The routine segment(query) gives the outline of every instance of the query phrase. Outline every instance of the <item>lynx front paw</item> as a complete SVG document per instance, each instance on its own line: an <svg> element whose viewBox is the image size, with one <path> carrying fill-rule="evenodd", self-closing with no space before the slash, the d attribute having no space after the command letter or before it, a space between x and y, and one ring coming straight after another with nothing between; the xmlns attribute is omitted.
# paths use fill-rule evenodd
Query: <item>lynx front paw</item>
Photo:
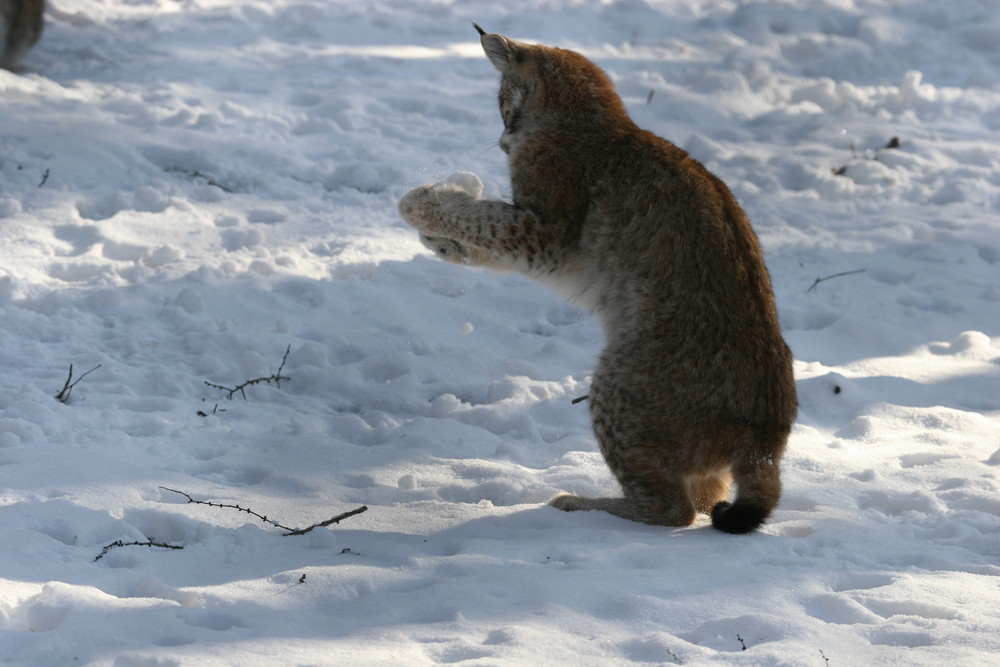
<svg viewBox="0 0 1000 667"><path fill-rule="evenodd" d="M446 261L457 263L461 263L464 252L463 246L455 240L442 237L438 237L421 234L419 239L423 245L434 252L438 257Z"/></svg>
<svg viewBox="0 0 1000 667"><path fill-rule="evenodd" d="M407 223L416 228L422 230L424 219L428 217L431 212L434 198L432 194L434 190L432 185L425 185L411 189L401 199L398 206L398 211L400 215Z"/></svg>
<svg viewBox="0 0 1000 667"><path fill-rule="evenodd" d="M477 198L482 194L483 186L478 177L468 172L458 172L448 177L444 182L420 186L411 190L402 197L398 208L400 215L407 223L427 235L436 236L448 236L448 231L443 228L442 218L449 214L455 214L458 208Z"/></svg>
<svg viewBox="0 0 1000 667"><path fill-rule="evenodd" d="M466 246L453 239L421 234L420 239L423 245L434 252L441 260L469 266L491 264L492 259L488 252L480 248L472 246Z"/></svg>

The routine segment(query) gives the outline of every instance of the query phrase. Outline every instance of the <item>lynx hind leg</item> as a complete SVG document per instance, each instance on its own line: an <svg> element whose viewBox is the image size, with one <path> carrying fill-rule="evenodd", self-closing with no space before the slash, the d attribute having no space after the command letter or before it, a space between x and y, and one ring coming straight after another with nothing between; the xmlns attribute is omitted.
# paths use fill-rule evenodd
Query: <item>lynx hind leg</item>
<svg viewBox="0 0 1000 667"><path fill-rule="evenodd" d="M624 498L592 498L563 493L550 501L550 505L564 511L585 511L598 510L630 520L653 525L672 526L677 527L690 525L694 521L696 514L694 505L684 488L684 484L679 482L668 485L661 482L655 491L632 484L626 489Z"/></svg>
<svg viewBox="0 0 1000 667"><path fill-rule="evenodd" d="M671 446L670 435L656 428L657 416L650 414L649 408L635 402L630 373L621 371L629 365L606 350L594 376L589 397L594 433L606 462L623 489L624 498L586 498L567 495L560 496L550 502L553 506L567 511L584 510L602 510L621 517L653 525L686 526L692 524L697 513L690 482L670 460L670 453L685 449ZM698 492L717 493L717 487L699 487Z"/></svg>
<svg viewBox="0 0 1000 667"><path fill-rule="evenodd" d="M626 494L625 498L589 498L568 494L559 495L549 504L565 511L600 510L622 517L655 525L684 526L693 522L695 512L711 514L714 508L724 504L730 490L731 478L726 470L688 475L680 485L673 480L660 479L655 491L642 486L625 483Z"/></svg>
<svg viewBox="0 0 1000 667"><path fill-rule="evenodd" d="M624 498L590 498L567 494L561 495L550 501L551 505L564 511L601 510L620 517L652 525L673 526L686 526L692 524L697 514L689 483L678 474L671 472L662 457L662 450L654 445L634 444L635 439L618 436L612 440L600 420L595 419L595 430L606 460L623 488Z"/></svg>
<svg viewBox="0 0 1000 667"><path fill-rule="evenodd" d="M437 257L448 262L470 266L489 265L493 260L488 252L475 246L464 245L453 239L442 237L431 236L421 233L420 238L422 244L435 253Z"/></svg>

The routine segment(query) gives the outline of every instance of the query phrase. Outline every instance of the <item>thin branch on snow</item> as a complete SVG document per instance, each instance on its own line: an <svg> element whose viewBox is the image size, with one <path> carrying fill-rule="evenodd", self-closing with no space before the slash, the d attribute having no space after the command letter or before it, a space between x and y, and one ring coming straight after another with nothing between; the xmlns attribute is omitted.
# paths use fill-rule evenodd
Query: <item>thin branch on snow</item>
<svg viewBox="0 0 1000 667"><path fill-rule="evenodd" d="M164 169L167 173L178 173L185 174L193 178L204 180L206 184L218 188L227 193L234 193L234 190L216 181L211 177L196 170L191 170L175 166L171 166Z"/></svg>
<svg viewBox="0 0 1000 667"><path fill-rule="evenodd" d="M123 542L121 539L111 543L103 548L100 554L96 556L93 562L96 562L101 559L112 549L117 547L138 546L154 547L177 550L183 549L183 546L156 542L151 538L145 542L133 541L135 542Z"/></svg>
<svg viewBox="0 0 1000 667"><path fill-rule="evenodd" d="M206 381L203 383L207 386L227 392L227 400L232 400L233 396L238 392L246 400L245 388L258 384L274 382L280 390L280 381L290 381L290 378L281 374L290 352L290 344L287 348L277 372L271 376L252 379L234 387L228 387Z"/></svg>
<svg viewBox="0 0 1000 667"><path fill-rule="evenodd" d="M806 291L807 293L814 292L819 284L826 281L846 276L864 273L866 268L838 273L824 277L818 277L810 287Z"/></svg>
<svg viewBox="0 0 1000 667"><path fill-rule="evenodd" d="M185 492L162 486L158 488L184 496L190 504L199 504L214 507L233 509L249 514L275 527L285 531L284 536L302 535L311 532L314 528L325 527L336 524L345 519L362 513L368 510L368 506L362 506L353 510L343 513L325 521L311 525L305 528L297 529L285 526L280 523L254 511L236 504L218 503L194 499L191 495Z"/></svg>
<svg viewBox="0 0 1000 667"><path fill-rule="evenodd" d="M73 388L85 377L91 373L101 368L100 364L86 372L82 375L78 377L76 381L73 381L73 365L70 364L67 378L63 387L55 397L59 401L63 403L67 403Z"/></svg>

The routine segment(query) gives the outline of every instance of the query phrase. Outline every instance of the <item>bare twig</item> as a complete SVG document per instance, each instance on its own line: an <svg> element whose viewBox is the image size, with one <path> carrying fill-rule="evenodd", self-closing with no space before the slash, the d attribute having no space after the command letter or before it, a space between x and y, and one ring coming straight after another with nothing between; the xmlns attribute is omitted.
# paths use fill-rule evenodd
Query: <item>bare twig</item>
<svg viewBox="0 0 1000 667"><path fill-rule="evenodd" d="M179 550L183 549L183 546L156 542L151 538L145 542L133 541L135 542L124 542L120 540L113 542L102 549L101 553L96 556L93 562L100 560L112 549L118 547L137 546L156 547L168 549Z"/></svg>
<svg viewBox="0 0 1000 667"><path fill-rule="evenodd" d="M274 382L279 389L281 380L290 381L290 378L281 374L290 352L290 344L287 348L277 372L271 376L252 379L234 387L228 387L206 381L203 383L212 388L218 389L227 392L227 400L232 400L233 396L238 392L246 400L245 388L258 384Z"/></svg>
<svg viewBox="0 0 1000 667"><path fill-rule="evenodd" d="M862 273L866 272L866 268L838 273L824 277L818 277L811 286L807 289L807 293L814 292L819 284L826 281L841 277Z"/></svg>
<svg viewBox="0 0 1000 667"><path fill-rule="evenodd" d="M571 404L575 405L589 399L589 395L585 395L572 399Z"/></svg>
<svg viewBox="0 0 1000 667"><path fill-rule="evenodd" d="M236 504L218 503L194 499L191 495L185 492L162 486L158 488L184 496L190 504L199 504L214 507L234 509L251 515L270 525L285 531L284 536L303 535L319 527L325 527L369 510L367 506L362 506L358 508L344 513L322 522L314 524L305 528L296 529L285 526L280 523L254 511Z"/></svg>
<svg viewBox="0 0 1000 667"><path fill-rule="evenodd" d="M182 173L196 179L202 179L209 185L218 188L227 193L232 193L235 191L216 181L211 177L196 170L191 170L175 166L164 168L169 173Z"/></svg>
<svg viewBox="0 0 1000 667"><path fill-rule="evenodd" d="M74 381L73 380L73 365L70 364L67 378L63 388L60 391L55 397L55 399L63 403L67 403L73 388L85 377L91 373L101 368L100 364L86 372Z"/></svg>
<svg viewBox="0 0 1000 667"><path fill-rule="evenodd" d="M746 651L747 647L742 637L738 634L737 635L737 640L739 641L742 648L742 651Z"/></svg>
<svg viewBox="0 0 1000 667"><path fill-rule="evenodd" d="M227 411L224 409L220 409L216 402L210 414L202 410L199 410L195 413L199 416L204 417L208 417L211 413L211 415Z"/></svg>
<svg viewBox="0 0 1000 667"><path fill-rule="evenodd" d="M333 524L337 524L344 519L360 514L368 510L368 506L363 506L341 514L323 522L317 523L302 529L292 530L283 534L285 536L302 535L307 533L316 528L322 527L326 527Z"/></svg>
<svg viewBox="0 0 1000 667"><path fill-rule="evenodd" d="M50 169L46 168L44 172L41 180L37 188L42 188L48 180L50 175Z"/></svg>

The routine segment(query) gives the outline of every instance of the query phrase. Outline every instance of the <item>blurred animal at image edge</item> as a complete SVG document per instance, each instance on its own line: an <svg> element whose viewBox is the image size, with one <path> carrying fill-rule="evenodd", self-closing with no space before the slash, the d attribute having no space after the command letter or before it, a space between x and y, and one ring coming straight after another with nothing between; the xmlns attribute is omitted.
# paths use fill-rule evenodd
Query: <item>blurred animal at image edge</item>
<svg viewBox="0 0 1000 667"><path fill-rule="evenodd" d="M606 74L583 56L563 49L519 42L477 27L486 56L501 74L499 103L504 129L498 145L509 157L513 203L481 198L482 182L472 173L455 174L445 182L414 188L399 203L400 216L420 232L423 243L447 262L523 272L597 315L608 342L593 373L589 402L595 435L602 454L621 485L624 497L592 498L563 494L550 502L562 510L599 510L650 524L681 526L692 524L698 511L711 515L714 527L733 534L755 531L777 506L780 493L779 465L797 408L791 353L781 336L770 280L751 224L726 186L680 148L634 125ZM735 500L729 502L729 483L736 482Z"/></svg>
<svg viewBox="0 0 1000 667"><path fill-rule="evenodd" d="M10 70L19 69L24 57L40 38L43 28L44 0L0 0L0 67Z"/></svg>

